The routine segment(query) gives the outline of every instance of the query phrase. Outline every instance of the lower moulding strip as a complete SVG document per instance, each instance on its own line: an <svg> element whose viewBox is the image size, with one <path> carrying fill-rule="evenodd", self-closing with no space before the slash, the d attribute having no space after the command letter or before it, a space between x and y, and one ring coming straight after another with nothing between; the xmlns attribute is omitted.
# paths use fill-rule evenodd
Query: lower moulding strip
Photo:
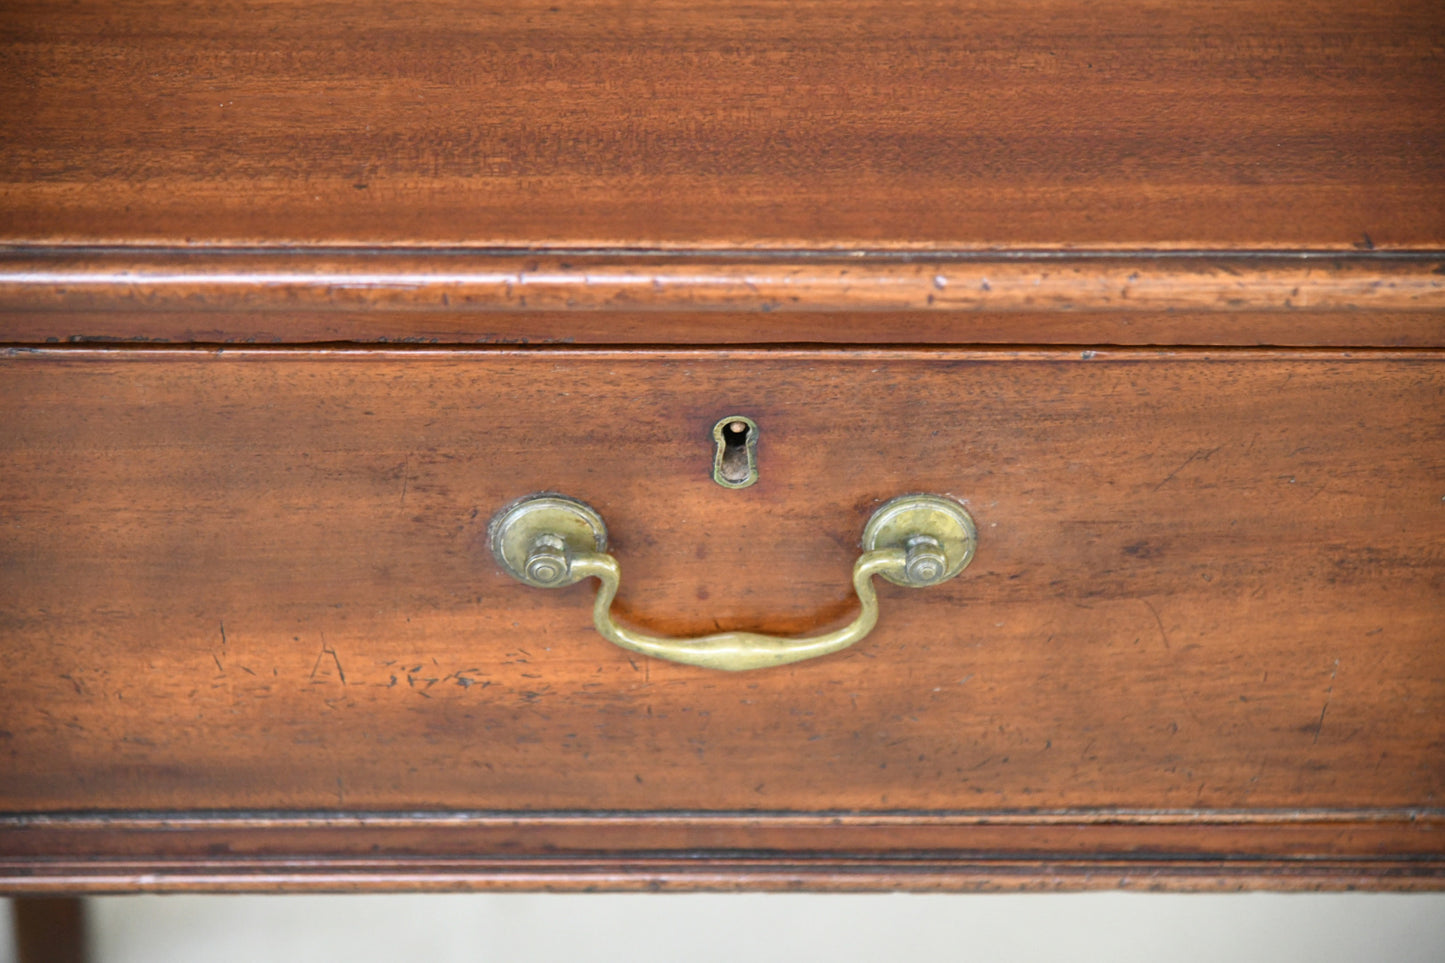
<svg viewBox="0 0 1445 963"><path fill-rule="evenodd" d="M91 810L0 813L0 829L19 827L90 828L190 828L197 827L258 828L385 826L484 826L488 825L606 823L611 824L720 824L870 826L899 825L1085 825L1108 824L1147 825L1231 825L1321 823L1399 823L1436 822L1445 827L1445 807L1335 808L1295 808L1275 809L1131 809L1127 808L955 810L466 810L177 810Z"/></svg>
<svg viewBox="0 0 1445 963"><path fill-rule="evenodd" d="M1445 890L1445 859L1255 860L1223 859L984 859L894 858L870 860L840 859L721 859L700 855L692 858L371 860L271 859L123 862L72 860L0 861L0 890L13 894L138 892L463 891L473 890L562 891L822 891L984 891L1123 889L1152 890Z"/></svg>
<svg viewBox="0 0 1445 963"><path fill-rule="evenodd" d="M196 813L85 813L0 816L0 889L17 892L422 890L426 889L607 890L938 890L1140 888L1177 889L1445 889L1445 813L1432 809L1373 810L996 812L992 813Z"/></svg>

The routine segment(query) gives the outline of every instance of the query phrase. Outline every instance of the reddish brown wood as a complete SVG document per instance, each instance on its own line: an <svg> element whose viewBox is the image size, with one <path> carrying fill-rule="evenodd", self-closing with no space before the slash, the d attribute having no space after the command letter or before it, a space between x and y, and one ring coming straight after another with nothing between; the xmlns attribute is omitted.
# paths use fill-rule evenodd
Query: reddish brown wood
<svg viewBox="0 0 1445 963"><path fill-rule="evenodd" d="M123 312L92 314L13 315L0 321L12 344L57 343L94 344L155 342L216 344L321 343L536 345L906 345L910 344L1131 346L1136 345L1411 347L1445 347L1441 315L1428 313L1349 313L1281 312L1230 314L1081 312L1077 313L1005 314L883 312L870 315L825 312L792 314L640 313L499 313L485 316L446 314L423 315L360 311L350 314L182 314Z"/></svg>
<svg viewBox="0 0 1445 963"><path fill-rule="evenodd" d="M1038 860L911 858L906 853L901 859L821 860L791 863L775 855L754 859L686 855L669 858L543 859L507 856L496 859L386 859L348 860L317 857L224 861L212 858L183 861L139 861L47 860L35 875L2 878L6 887L18 892L45 893L228 892L272 893L397 891L450 892L481 890L560 891L721 891L966 892L1066 890L1228 891L1371 890L1426 891L1445 888L1439 867L1415 859L1358 860L1238 861L1226 858Z"/></svg>
<svg viewBox="0 0 1445 963"><path fill-rule="evenodd" d="M1060 859L954 858L907 854L867 859L840 857L790 861L785 853L753 858L683 854L667 857L527 857L507 854L493 859L472 857L343 859L309 852L303 856L226 860L211 856L185 860L138 860L48 859L17 874L13 864L0 859L0 880L8 890L27 893L244 892L254 893L513 890L530 891L929 891L948 892L1117 889L1186 891L1247 890L1379 890L1424 891L1445 889L1445 876L1439 864L1414 857L1391 859L1238 860L1216 856L1197 858L1113 858Z"/></svg>
<svg viewBox="0 0 1445 963"><path fill-rule="evenodd" d="M1399 860L1414 857L1445 863L1445 810L1156 811L1070 811L984 811L971 813L811 814L686 812L616 813L537 813L271 814L69 815L0 817L0 844L14 867L42 859L88 857L102 861L152 859L182 863L210 857L263 860L279 853L324 853L331 859L486 857L585 859L734 855L758 860L770 854L792 861L883 862L921 856L1022 861L1089 857L1192 858L1227 852L1234 858L1262 862L1319 858Z"/></svg>
<svg viewBox="0 0 1445 963"><path fill-rule="evenodd" d="M968 889L1075 888L1443 888L1445 883L1445 813L1377 810L1322 812L985 812L972 814L814 815L685 813L609 814L432 814L324 816L0 817L0 880L19 892L212 889L273 890L407 888L631 889L680 888Z"/></svg>
<svg viewBox="0 0 1445 963"><path fill-rule="evenodd" d="M800 253L708 255L492 254L377 251L164 252L129 249L81 252L54 249L0 252L0 339L16 342L124 340L317 342L346 341L747 343L751 342L1320 344L1445 346L1445 261L1437 256L1145 256L1022 255L908 259L879 254L841 259Z"/></svg>
<svg viewBox="0 0 1445 963"><path fill-rule="evenodd" d="M82 899L38 896L27 896L13 901L15 957L16 963L83 963L88 958L86 942L85 907Z"/></svg>
<svg viewBox="0 0 1445 963"><path fill-rule="evenodd" d="M470 888L1440 887L1445 756L1445 354L1445 7L1433 2L1064 0L819 4L360 2L24 2L0 8L0 292L0 618L0 886L35 893L154 889ZM852 652L741 678L629 658L590 631L587 587L547 593L507 581L484 550L487 517L513 496L560 488L602 509L624 568L620 618L663 633L736 627L795 634L851 615L847 575L863 520L884 497L919 489L965 498L982 525L979 558L961 580L920 593L884 586L881 628ZM711 424L738 412L760 424L761 484L730 492L709 481ZM515 342L673 346L641 350L465 348ZM380 350L386 341L444 343L453 349ZM95 348L110 339L182 346ZM195 346L275 341L274 350Z"/></svg>
<svg viewBox="0 0 1445 963"><path fill-rule="evenodd" d="M1155 313L1176 310L1235 313L1294 310L1322 312L1445 312L1445 255L1110 256L1065 255L959 256L946 259L890 256L822 257L802 253L762 255L473 255L442 251L404 253L375 251L163 252L124 250L79 253L52 249L0 253L0 309L7 311L144 311L201 315L213 310L358 312L381 311L561 312L626 311L820 312L945 311L1028 313L1096 311Z"/></svg>
<svg viewBox="0 0 1445 963"><path fill-rule="evenodd" d="M4 634L14 671L0 681L6 747L0 779L8 812L106 809L529 810L1374 809L1439 805L1445 732L1445 503L1440 485L1442 367L1439 353L875 351L60 351L12 352L3 369ZM926 592L883 587L883 624L862 646L830 659L739 677L627 657L590 630L587 589L529 590L499 574L483 543L487 517L512 497L555 489L592 501L608 521L624 571L620 617L661 633L695 633L733 627L794 634L850 615L847 574L864 519L880 500L912 490L947 492L967 500L982 527L979 558L960 580ZM711 483L709 426L732 411L759 422L761 483L738 493Z"/></svg>
<svg viewBox="0 0 1445 963"><path fill-rule="evenodd" d="M30 243L309 243L943 249L1005 246L1326 249L1440 247L1445 241L1445 111L1445 9L1435 0L1254 0L1184 4L1143 0L1015 2L853 2L842 15L834 3L773 0L756 4L487 2L217 3L11 0L0 13L0 241Z"/></svg>

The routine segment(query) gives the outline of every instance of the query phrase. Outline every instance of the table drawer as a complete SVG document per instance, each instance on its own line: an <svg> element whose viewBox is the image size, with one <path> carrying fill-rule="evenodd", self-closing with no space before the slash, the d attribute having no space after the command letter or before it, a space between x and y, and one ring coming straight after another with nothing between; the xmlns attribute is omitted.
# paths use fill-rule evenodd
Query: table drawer
<svg viewBox="0 0 1445 963"><path fill-rule="evenodd" d="M19 889L477 885L957 888L985 885L1436 886L1444 868L1445 490L1441 353L1312 351L71 349L9 350L0 366L5 676L0 681L0 876ZM871 635L837 655L735 674L641 657L608 644L591 626L593 582L548 592L510 579L489 552L488 519L516 497L546 490L584 499L604 517L624 575L614 615L630 627L679 638L739 628L790 636L840 626L859 608L848 578L865 520L890 497L936 492L967 506L978 526L977 556L957 579L916 591L877 580L881 618ZM755 421L757 484L734 490L714 481L714 424L736 414Z"/></svg>
<svg viewBox="0 0 1445 963"><path fill-rule="evenodd" d="M842 810L1371 808L1438 805L1445 721L1445 485L1441 459L1444 369L1437 354L919 351L51 351L12 351L3 364L5 646L3 800L5 810ZM741 628L792 635L845 622L857 606L848 581L863 523L880 502L904 492L941 492L965 503L980 527L977 557L957 580L918 591L880 583L882 618L869 638L837 656L751 673L722 673L638 657L607 644L590 628L591 583L552 592L505 577L487 549L487 520L509 500L533 491L563 491L597 507L625 573L616 609L621 622L672 636ZM712 481L714 422L737 412L758 424L758 484L734 491Z"/></svg>

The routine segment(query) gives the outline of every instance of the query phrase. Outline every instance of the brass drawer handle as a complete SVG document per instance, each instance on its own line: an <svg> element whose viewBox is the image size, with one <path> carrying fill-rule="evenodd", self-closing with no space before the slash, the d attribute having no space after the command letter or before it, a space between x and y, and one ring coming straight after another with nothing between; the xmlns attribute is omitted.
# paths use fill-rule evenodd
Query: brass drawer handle
<svg viewBox="0 0 1445 963"><path fill-rule="evenodd" d="M938 584L954 577L972 560L977 541L976 528L967 511L953 500L933 495L907 495L892 499L877 510L863 529L863 553L853 567L852 581L862 609L849 625L828 633L797 638L733 631L682 640L655 636L618 626L610 612L621 578L619 562L606 551L606 528L599 514L583 502L558 494L537 494L513 502L494 517L489 528L492 552L505 570L516 579L534 587L559 588L594 576L600 583L593 610L594 626L604 638L627 650L680 663L730 671L772 667L826 655L851 646L868 635L878 620L877 596L870 581L876 574L896 584L915 588Z"/></svg>

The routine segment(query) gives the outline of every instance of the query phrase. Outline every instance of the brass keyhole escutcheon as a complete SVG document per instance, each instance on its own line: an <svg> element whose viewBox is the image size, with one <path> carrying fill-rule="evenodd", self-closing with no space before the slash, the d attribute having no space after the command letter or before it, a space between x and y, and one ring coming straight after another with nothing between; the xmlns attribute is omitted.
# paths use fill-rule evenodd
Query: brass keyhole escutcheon
<svg viewBox="0 0 1445 963"><path fill-rule="evenodd" d="M719 420L711 430L715 448L713 474L714 481L726 488L739 489L749 487L758 481L757 443L759 431L757 424L750 418L740 415L731 415Z"/></svg>

